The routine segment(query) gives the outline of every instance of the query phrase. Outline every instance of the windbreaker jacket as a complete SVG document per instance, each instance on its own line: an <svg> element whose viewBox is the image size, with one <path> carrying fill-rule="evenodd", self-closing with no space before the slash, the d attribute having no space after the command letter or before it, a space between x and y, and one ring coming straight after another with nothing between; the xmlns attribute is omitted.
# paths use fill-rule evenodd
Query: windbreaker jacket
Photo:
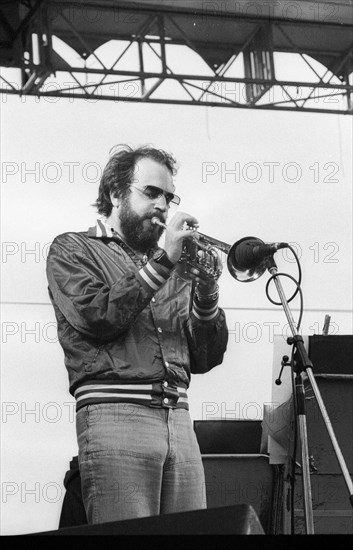
<svg viewBox="0 0 353 550"><path fill-rule="evenodd" d="M139 260L113 232L99 220L96 226L85 232L61 234L55 238L50 248L47 260L47 272L49 295L55 311L59 341L64 351L66 367L68 371L70 393L75 396L75 390L85 384L113 382L140 384L158 382L188 388L190 380L190 373L204 373L221 363L227 345L228 333L224 312L215 303L204 308L193 294L192 283L178 274L176 269L169 269L146 257L145 262Z"/></svg>

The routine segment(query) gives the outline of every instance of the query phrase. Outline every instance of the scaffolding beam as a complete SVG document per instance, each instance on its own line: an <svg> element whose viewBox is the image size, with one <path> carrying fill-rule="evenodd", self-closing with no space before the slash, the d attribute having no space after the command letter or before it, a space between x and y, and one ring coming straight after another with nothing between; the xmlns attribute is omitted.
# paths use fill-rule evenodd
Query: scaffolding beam
<svg viewBox="0 0 353 550"><path fill-rule="evenodd" d="M41 97L60 97L85 99L275 110L352 114L353 78L353 19L347 11L323 17L308 16L309 2L298 2L297 6L306 5L305 17L295 17L287 12L272 11L271 15L236 11L234 5L247 6L245 2L176 2L146 0L138 2L59 0L16 0L1 7L0 43L3 47L0 56L0 93ZM283 68L283 59L290 59L294 66L290 73ZM182 52L179 63L175 63L175 51ZM277 6L285 3L279 1L271 4ZM329 3L318 2L321 8Z"/></svg>

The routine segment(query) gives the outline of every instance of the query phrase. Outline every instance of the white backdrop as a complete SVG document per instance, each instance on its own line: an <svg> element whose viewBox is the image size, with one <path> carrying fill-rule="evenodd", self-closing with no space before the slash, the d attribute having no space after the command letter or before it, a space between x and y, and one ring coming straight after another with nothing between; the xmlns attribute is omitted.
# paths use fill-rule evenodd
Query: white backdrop
<svg viewBox="0 0 353 550"><path fill-rule="evenodd" d="M331 315L331 333L352 335L352 118L345 116L181 106L149 105L50 98L40 99L1 96L2 177L2 424L2 534L18 534L57 528L64 491L62 481L70 460L77 453L73 400L69 393L62 351L57 341L54 315L48 298L45 263L48 246L56 234L70 230L85 230L96 221L95 210L90 206L96 197L100 173L107 160L110 148L119 143L141 144L150 143L174 153L180 165L176 179L177 191L182 198L181 209L198 217L201 231L230 244L243 237L253 234L266 242L283 241L291 242L298 252L303 272L304 313L301 332L305 335L321 333L325 314ZM207 374L193 377L189 393L192 419L233 418L262 419L263 403L272 402L274 335L283 335L283 345L289 332L283 309L270 304L265 294L268 273L253 283L237 283L224 268L220 281L221 293L220 305L225 308L229 330L229 344L223 364ZM296 276L297 271L289 252L277 252L276 259L279 270ZM294 318L298 318L300 301L296 298L291 304ZM282 281L288 297L294 286Z"/></svg>

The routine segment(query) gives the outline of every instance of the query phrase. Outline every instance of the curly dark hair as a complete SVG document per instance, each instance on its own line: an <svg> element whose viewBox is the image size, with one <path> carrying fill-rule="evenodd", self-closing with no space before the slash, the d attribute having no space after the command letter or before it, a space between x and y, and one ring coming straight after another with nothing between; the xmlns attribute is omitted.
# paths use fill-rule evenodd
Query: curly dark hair
<svg viewBox="0 0 353 550"><path fill-rule="evenodd" d="M176 161L172 155L163 150L155 148L149 145L144 145L134 149L128 145L125 144L116 146L112 149L110 158L104 169L100 182L97 199L93 206L97 207L98 213L108 217L112 212L111 194L122 199L126 196L131 182L137 161L141 158L150 158L167 167L171 174L175 176L176 170Z"/></svg>

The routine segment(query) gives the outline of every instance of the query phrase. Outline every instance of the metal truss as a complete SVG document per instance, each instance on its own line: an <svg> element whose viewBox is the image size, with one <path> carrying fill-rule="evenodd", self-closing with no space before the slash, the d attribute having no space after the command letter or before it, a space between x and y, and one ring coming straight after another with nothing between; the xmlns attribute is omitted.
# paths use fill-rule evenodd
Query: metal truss
<svg viewBox="0 0 353 550"><path fill-rule="evenodd" d="M316 36L329 30L332 34L352 31L353 27L321 22L292 21L268 18L233 16L218 13L185 12L138 7L121 2L118 9L110 2L85 2L85 18L82 17L82 2L29 0L14 3L20 11L2 9L2 44L6 52L0 55L0 93L13 94L24 96L79 98L92 101L103 100L237 108L347 114L353 114L352 39L348 43L341 40L338 48L320 48L313 43L304 47L301 42L301 30ZM305 78L279 78L283 56L294 53L305 69ZM207 31L211 25L219 27L219 33L213 34L214 42L207 43ZM192 22L204 31L196 38L190 30ZM192 70L181 70L188 65L188 54L193 55L190 65ZM183 58L175 61L175 51L182 52ZM101 16L98 26L94 20L98 12ZM231 40L233 26L237 39ZM322 60L327 60L328 67L323 65ZM222 38L222 27L226 36Z"/></svg>

